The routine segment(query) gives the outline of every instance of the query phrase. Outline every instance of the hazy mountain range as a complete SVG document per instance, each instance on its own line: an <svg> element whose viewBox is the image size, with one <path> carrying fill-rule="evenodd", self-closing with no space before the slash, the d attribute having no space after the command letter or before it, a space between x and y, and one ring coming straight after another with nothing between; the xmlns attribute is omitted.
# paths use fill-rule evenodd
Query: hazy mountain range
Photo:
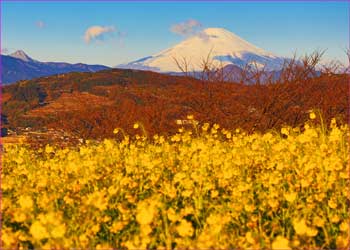
<svg viewBox="0 0 350 250"><path fill-rule="evenodd" d="M19 50L12 54L8 55L1 55L2 65L2 69L1 74L2 84L7 84L16 82L20 80L27 80L39 77L47 76L71 72L94 72L106 69L109 69L109 67L101 65L89 65L80 63L76 64L72 64L61 62L41 62L33 59L29 56L23 51Z"/></svg>

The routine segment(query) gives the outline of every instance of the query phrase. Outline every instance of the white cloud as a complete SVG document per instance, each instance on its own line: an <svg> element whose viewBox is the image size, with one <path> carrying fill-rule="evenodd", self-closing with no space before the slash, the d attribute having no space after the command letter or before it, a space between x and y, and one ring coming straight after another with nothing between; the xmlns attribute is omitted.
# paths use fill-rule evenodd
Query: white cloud
<svg viewBox="0 0 350 250"><path fill-rule="evenodd" d="M42 21L37 21L36 24L37 27L40 28L40 29L45 27L47 25Z"/></svg>
<svg viewBox="0 0 350 250"><path fill-rule="evenodd" d="M178 24L173 25L170 30L174 33L177 34L184 36L189 36L194 35L199 33L202 28L202 24L198 21L193 19L190 19L186 21Z"/></svg>
<svg viewBox="0 0 350 250"><path fill-rule="evenodd" d="M110 34L116 31L115 27L113 26L90 26L85 32L84 39L86 43L89 43L94 40L103 40L105 34Z"/></svg>

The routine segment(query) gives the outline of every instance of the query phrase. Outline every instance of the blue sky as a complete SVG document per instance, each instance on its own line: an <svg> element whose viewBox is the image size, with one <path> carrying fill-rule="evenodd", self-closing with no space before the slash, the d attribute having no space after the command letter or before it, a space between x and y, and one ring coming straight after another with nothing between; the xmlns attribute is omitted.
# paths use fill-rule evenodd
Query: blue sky
<svg viewBox="0 0 350 250"><path fill-rule="evenodd" d="M347 61L344 51L349 45L349 7L347 2L191 2L99 2L2 2L2 18L1 36L3 53L21 49L37 60L44 61L62 61L74 63L80 62L92 64L101 64L113 66L153 54L172 46L185 38L170 31L172 26L190 19L201 23L203 28L212 27L224 27L259 47L281 56L289 56L296 52L300 54L309 53L316 49L327 49L325 59L337 59L345 63ZM85 36L86 31L93 26L100 26L100 29L91 29L88 37ZM94 34L105 34L97 38Z"/></svg>

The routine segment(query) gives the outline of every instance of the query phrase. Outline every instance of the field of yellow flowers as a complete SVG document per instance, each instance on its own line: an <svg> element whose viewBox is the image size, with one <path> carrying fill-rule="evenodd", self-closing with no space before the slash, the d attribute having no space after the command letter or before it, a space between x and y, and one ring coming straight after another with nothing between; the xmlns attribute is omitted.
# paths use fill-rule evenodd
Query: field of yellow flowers
<svg viewBox="0 0 350 250"><path fill-rule="evenodd" d="M99 142L88 141L80 147L60 149L49 145L36 151L24 145L5 145L2 170L2 243L4 248L105 248L145 249L150 248L170 249L190 248L194 249L211 248L265 248L280 249L345 248L349 246L349 204L350 200L349 165L349 129L347 125L338 126L334 119L328 128L314 123L315 114L311 113L309 121L302 130L286 127L279 131L249 134L239 130L231 131L221 129L219 125L199 124L192 119L194 128L180 131L171 137L156 136L147 139L142 133L142 127L135 123L134 127L141 134L132 138L125 135L123 140L110 139ZM114 133L123 133L117 128Z"/></svg>

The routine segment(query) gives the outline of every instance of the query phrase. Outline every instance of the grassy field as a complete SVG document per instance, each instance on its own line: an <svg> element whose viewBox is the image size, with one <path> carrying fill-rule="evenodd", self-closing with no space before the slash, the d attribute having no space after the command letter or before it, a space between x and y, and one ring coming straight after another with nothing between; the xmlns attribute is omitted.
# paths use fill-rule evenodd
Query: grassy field
<svg viewBox="0 0 350 250"><path fill-rule="evenodd" d="M248 134L238 129L230 131L223 129L217 124L199 124L190 115L188 119L193 125L193 129L187 130L180 129L179 133L167 137L159 136L145 137L142 124L135 124L133 129L140 135L129 137L120 129L114 129L115 137L125 139L107 139L101 142L88 141L81 147L60 149L52 145L36 150L20 144L10 144L4 146L2 181L3 194L1 207L3 214L2 237L3 247L67 248L73 247L145 249L150 248L266 248L281 249L342 248L349 247L349 140L349 129L347 125L339 126L334 118L329 126L316 125L317 114L311 112L310 118L303 129L284 127L279 131Z"/></svg>

